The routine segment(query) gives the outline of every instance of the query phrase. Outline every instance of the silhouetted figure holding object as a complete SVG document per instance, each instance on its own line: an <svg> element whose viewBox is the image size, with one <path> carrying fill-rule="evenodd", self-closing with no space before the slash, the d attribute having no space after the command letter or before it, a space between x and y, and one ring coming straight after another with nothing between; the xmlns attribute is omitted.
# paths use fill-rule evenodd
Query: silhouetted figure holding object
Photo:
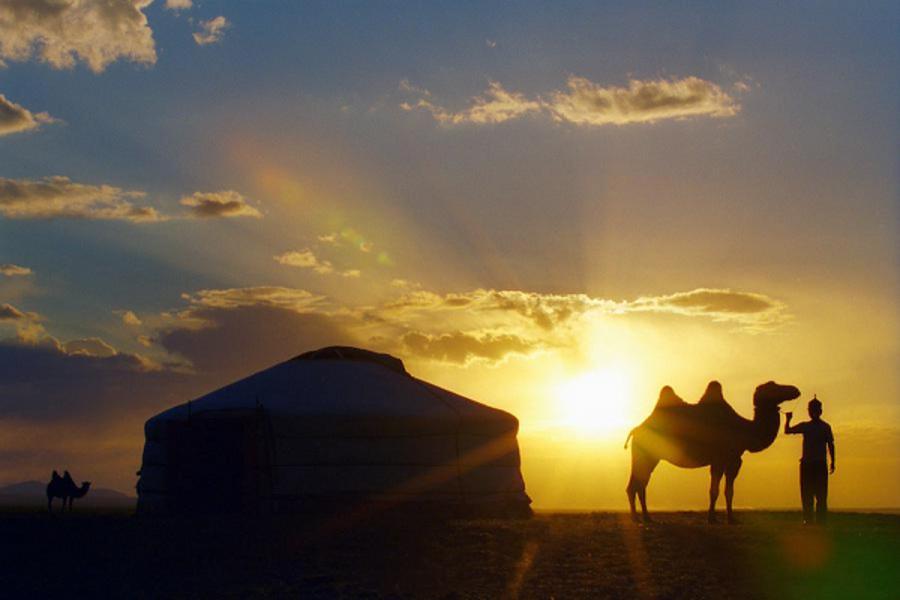
<svg viewBox="0 0 900 600"><path fill-rule="evenodd" d="M62 510L64 513L68 502L69 511L72 511L72 503L74 499L82 497L88 493L91 482L83 482L80 487L76 485L73 479L68 471L64 471L64 475L61 477L55 469L52 474L51 479L47 486L46 491L48 502L48 511L52 513L52 500L54 497L62 499Z"/></svg>
<svg viewBox="0 0 900 600"><path fill-rule="evenodd" d="M785 434L803 434L803 450L800 462L800 485L804 524L813 523L813 506L815 502L815 523L823 524L827 519L828 475L835 472L835 446L831 426L821 418L823 410L821 401L814 397L808 404L808 412L811 420L791 426L792 412L786 412ZM830 471L826 465L826 447L831 458Z"/></svg>

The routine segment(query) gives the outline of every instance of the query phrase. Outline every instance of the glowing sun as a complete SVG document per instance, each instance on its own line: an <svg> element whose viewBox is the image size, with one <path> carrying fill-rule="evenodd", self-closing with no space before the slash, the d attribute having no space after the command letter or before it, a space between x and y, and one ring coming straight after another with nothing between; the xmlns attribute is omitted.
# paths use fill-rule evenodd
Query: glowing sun
<svg viewBox="0 0 900 600"><path fill-rule="evenodd" d="M613 369L602 369L581 374L560 384L556 391L557 402L561 410L560 415L561 423L568 428L584 433L597 434L623 430L629 426L630 420L631 381L624 371Z"/></svg>

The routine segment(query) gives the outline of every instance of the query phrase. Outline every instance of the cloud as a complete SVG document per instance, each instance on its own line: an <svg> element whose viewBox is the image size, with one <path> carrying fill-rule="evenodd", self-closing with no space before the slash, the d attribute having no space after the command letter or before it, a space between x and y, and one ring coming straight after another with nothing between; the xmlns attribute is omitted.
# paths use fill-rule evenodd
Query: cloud
<svg viewBox="0 0 900 600"><path fill-rule="evenodd" d="M456 311L463 312L470 317L476 317L487 313L502 314L519 318L546 331L562 325L571 318L595 310L612 310L616 304L609 300L593 298L583 294L546 294L516 290L493 290L477 289L473 291L440 295L426 290L416 290L387 303L380 309L384 312L396 316L428 313L432 314Z"/></svg>
<svg viewBox="0 0 900 600"><path fill-rule="evenodd" d="M785 304L762 294L721 289L699 288L691 291L652 297L642 297L623 306L623 310L633 312L661 312L695 317L699 316L708 317L720 322L733 322L744 326L749 330L762 330L774 327L790 319Z"/></svg>
<svg viewBox="0 0 900 600"><path fill-rule="evenodd" d="M77 340L62 344L51 338L46 338L39 343L27 343L11 340L0 341L0 413L3 417L36 418L45 422L77 417L108 418L127 409L167 402L167 395L159 385L179 375L160 369L139 355L116 352L111 346L96 338Z"/></svg>
<svg viewBox="0 0 900 600"><path fill-rule="evenodd" d="M603 86L582 77L570 76L567 82L567 89L553 91L544 97L530 99L521 93L507 91L499 83L492 81L484 95L473 98L470 107L454 113L434 102L431 92L403 80L400 87L404 93L419 96L415 102L401 102L400 107L405 111L426 110L438 122L446 125L499 123L535 113L547 114L556 121L585 126L622 125L692 117L731 117L739 112L740 104L717 84L692 76L679 79L631 80L627 87ZM737 91L745 91L746 87L736 87Z"/></svg>
<svg viewBox="0 0 900 600"><path fill-rule="evenodd" d="M121 316L123 324L130 326L141 326L142 322L140 318L131 310L126 310L122 311L114 311Z"/></svg>
<svg viewBox="0 0 900 600"><path fill-rule="evenodd" d="M62 349L66 354L106 358L114 356L118 354L116 349L101 339L96 337L77 339L66 342L62 344Z"/></svg>
<svg viewBox="0 0 900 600"><path fill-rule="evenodd" d="M219 289L206 289L191 293L182 294L182 298L186 300L195 307L229 309L251 306L264 306L287 309L297 312L311 312L321 305L324 297L315 295L308 291L301 289L276 286L260 286L254 287Z"/></svg>
<svg viewBox="0 0 900 600"><path fill-rule="evenodd" d="M165 4L165 8L169 10L179 11L180 10L188 10L192 8L193 4L192 0L166 0Z"/></svg>
<svg viewBox="0 0 900 600"><path fill-rule="evenodd" d="M165 220L153 207L132 205L132 200L146 196L143 192L131 191L108 185L92 185L75 183L66 177L56 176L36 180L0 178L0 216L12 219L36 219L71 218L109 220L122 220L139 223Z"/></svg>
<svg viewBox="0 0 900 600"><path fill-rule="evenodd" d="M153 0L0 0L0 60L25 61L34 57L56 69L72 68L79 60L95 73L103 72L108 65L120 59L151 65L155 63L157 58L152 30L143 11Z"/></svg>
<svg viewBox="0 0 900 600"><path fill-rule="evenodd" d="M361 341L351 334L334 318L325 315L297 311L292 308L270 304L245 304L238 306L221 306L197 308L192 313L192 318L201 320L206 324L200 328L188 327L176 324L159 332L155 341L168 351L187 359L197 372L219 374L225 379L240 377L298 355L303 352L328 345L343 344L358 345Z"/></svg>
<svg viewBox="0 0 900 600"><path fill-rule="evenodd" d="M594 126L611 124L618 125L652 122L665 119L675 119L698 116L727 117L735 115L741 109L735 100L714 83L695 77L667 80L663 79L646 81L630 80L628 87L602 86L581 77L571 76L567 83L568 91L553 92L547 105L555 120Z"/></svg>
<svg viewBox="0 0 900 600"><path fill-rule="evenodd" d="M540 342L526 340L517 335L505 334L452 332L438 335L430 335L412 331L402 335L401 342L406 353L422 358L464 365L479 360L494 364L501 362L513 354L528 355L544 348Z"/></svg>
<svg viewBox="0 0 900 600"><path fill-rule="evenodd" d="M319 274L330 274L338 272L330 261L318 258L311 250L307 249L296 251L289 251L273 257L278 263L283 265L300 268L309 269ZM361 271L357 269L349 269L339 272L342 276L350 278L356 278L361 275Z"/></svg>
<svg viewBox="0 0 900 600"><path fill-rule="evenodd" d="M261 218L262 214L254 207L238 192L231 190L225 190L216 192L195 192L191 195L183 197L180 201L181 205L189 207L191 216L198 218L239 217L246 217Z"/></svg>
<svg viewBox="0 0 900 600"><path fill-rule="evenodd" d="M24 107L8 99L2 94L0 94L0 137L16 133L39 128L42 125L56 122L57 121L46 112L37 113L33 113Z"/></svg>
<svg viewBox="0 0 900 600"><path fill-rule="evenodd" d="M272 257L280 264L299 268L310 269L320 274L328 274L334 272L333 265L328 261L317 258L313 252L308 249L297 251L291 251Z"/></svg>
<svg viewBox="0 0 900 600"><path fill-rule="evenodd" d="M7 303L0 304L0 325L9 324L15 329L17 339L21 341L32 342L41 338L46 334L44 328L40 322L44 319L38 314L33 312L25 312Z"/></svg>
<svg viewBox="0 0 900 600"><path fill-rule="evenodd" d="M226 29L230 28L230 24L225 17L221 15L209 20L200 22L200 31L193 33L193 38L196 43L201 46L216 43L220 41L224 35Z"/></svg>
<svg viewBox="0 0 900 600"><path fill-rule="evenodd" d="M0 264L0 274L7 277L28 276L34 272L29 268L9 263Z"/></svg>
<svg viewBox="0 0 900 600"><path fill-rule="evenodd" d="M437 122L444 124L455 125L464 123L485 124L494 124L521 117L541 110L541 103L534 100L529 100L522 94L505 90L499 82L491 81L488 88L483 95L472 98L472 105L463 111L453 112L433 103L430 99L430 93L411 86L407 83L402 89L423 95L414 103L404 102L400 105L403 110L410 111L418 109L428 111Z"/></svg>
<svg viewBox="0 0 900 600"><path fill-rule="evenodd" d="M0 321L4 320L9 321L15 321L25 319L27 318L26 314L9 304L5 303L0 305Z"/></svg>

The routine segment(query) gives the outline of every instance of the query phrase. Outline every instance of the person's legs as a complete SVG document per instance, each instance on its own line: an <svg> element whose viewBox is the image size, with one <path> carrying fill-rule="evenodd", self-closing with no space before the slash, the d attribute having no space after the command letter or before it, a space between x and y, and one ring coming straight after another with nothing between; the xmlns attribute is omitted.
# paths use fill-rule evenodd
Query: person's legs
<svg viewBox="0 0 900 600"><path fill-rule="evenodd" d="M813 516L813 488L809 466L807 463L800 462L800 485L801 499L803 514L803 522L806 524L812 522Z"/></svg>
<svg viewBox="0 0 900 600"><path fill-rule="evenodd" d="M816 522L823 525L827 519L827 504L828 482L828 473L826 464L823 462L817 470L816 503Z"/></svg>

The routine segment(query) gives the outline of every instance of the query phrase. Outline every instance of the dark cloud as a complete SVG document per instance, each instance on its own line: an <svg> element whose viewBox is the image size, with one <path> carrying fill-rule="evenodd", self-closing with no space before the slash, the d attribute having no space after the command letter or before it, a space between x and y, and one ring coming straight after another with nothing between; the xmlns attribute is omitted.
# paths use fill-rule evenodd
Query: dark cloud
<svg viewBox="0 0 900 600"><path fill-rule="evenodd" d="M21 418L51 421L66 419L105 419L151 406L157 407L176 400L178 396L172 387L185 377L173 372L156 368L143 357L126 353L95 355L82 349L98 350L99 345L90 341L75 344L68 353L66 347L50 340L37 344L28 344L10 340L0 342L0 415L6 418Z"/></svg>
<svg viewBox="0 0 900 600"><path fill-rule="evenodd" d="M690 316L706 316L718 321L738 323L750 331L769 329L790 319L784 304L763 294L720 289L699 288L691 291L653 297L643 297L624 305L623 310L631 312L650 312L669 313Z"/></svg>
<svg viewBox="0 0 900 600"><path fill-rule="evenodd" d="M417 357L464 365L476 360L483 360L490 363L499 363L512 354L527 355L539 350L542 346L537 342L526 340L516 335L487 333L481 334L458 332L436 335L430 335L417 332L409 332L403 335L401 340L404 350Z"/></svg>
<svg viewBox="0 0 900 600"><path fill-rule="evenodd" d="M224 308L218 307L205 307L191 311L189 320L204 323L199 327L192 325L176 326L158 333L156 341L167 350L187 359L198 372L221 374L231 377L243 376L312 349L335 344L359 344L358 340L342 327L334 318L319 314L299 313L292 309L273 306L256 305Z"/></svg>
<svg viewBox="0 0 900 600"><path fill-rule="evenodd" d="M27 315L10 304L5 303L0 305L0 320L5 320L14 321L26 319Z"/></svg>

